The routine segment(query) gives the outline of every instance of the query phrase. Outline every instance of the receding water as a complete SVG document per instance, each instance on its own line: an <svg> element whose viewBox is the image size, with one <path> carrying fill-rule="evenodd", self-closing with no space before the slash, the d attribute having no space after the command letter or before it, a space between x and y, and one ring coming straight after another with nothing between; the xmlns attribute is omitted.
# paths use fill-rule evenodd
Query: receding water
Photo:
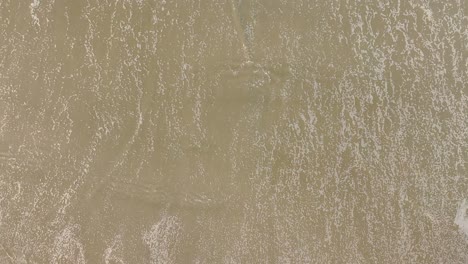
<svg viewBox="0 0 468 264"><path fill-rule="evenodd" d="M154 263L468 263L468 49L468 1L377 1L333 0L329 1L231 0L220 1L102 0L0 0L0 263L129 264Z"/></svg>

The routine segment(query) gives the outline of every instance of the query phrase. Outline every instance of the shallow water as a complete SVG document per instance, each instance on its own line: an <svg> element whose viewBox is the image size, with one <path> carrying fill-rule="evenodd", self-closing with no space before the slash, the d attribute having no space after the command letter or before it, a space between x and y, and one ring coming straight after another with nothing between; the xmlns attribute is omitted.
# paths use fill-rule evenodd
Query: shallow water
<svg viewBox="0 0 468 264"><path fill-rule="evenodd" d="M318 1L238 0L223 1L89 0L1 0L0 5L0 263L468 263L468 116L468 77L467 73L468 3L464 1Z"/></svg>

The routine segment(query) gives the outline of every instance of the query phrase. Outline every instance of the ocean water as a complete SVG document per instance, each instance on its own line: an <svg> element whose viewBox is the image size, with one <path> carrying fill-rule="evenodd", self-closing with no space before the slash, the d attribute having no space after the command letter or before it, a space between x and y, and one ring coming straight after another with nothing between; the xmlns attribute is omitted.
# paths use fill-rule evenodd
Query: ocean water
<svg viewBox="0 0 468 264"><path fill-rule="evenodd" d="M165 263L468 263L468 2L462 0L368 1L346 0L226 0L222 1L180 0L0 0L0 263L128 264Z"/></svg>

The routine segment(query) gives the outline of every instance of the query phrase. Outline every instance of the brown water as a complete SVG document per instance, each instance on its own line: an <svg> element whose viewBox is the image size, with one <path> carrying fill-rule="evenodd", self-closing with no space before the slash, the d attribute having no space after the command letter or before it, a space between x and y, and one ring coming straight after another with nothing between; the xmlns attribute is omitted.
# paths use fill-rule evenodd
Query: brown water
<svg viewBox="0 0 468 264"><path fill-rule="evenodd" d="M0 263L136 263L468 263L468 49L468 1L444 1L317 1L244 0L216 1L108 0L1 0L0 5Z"/></svg>

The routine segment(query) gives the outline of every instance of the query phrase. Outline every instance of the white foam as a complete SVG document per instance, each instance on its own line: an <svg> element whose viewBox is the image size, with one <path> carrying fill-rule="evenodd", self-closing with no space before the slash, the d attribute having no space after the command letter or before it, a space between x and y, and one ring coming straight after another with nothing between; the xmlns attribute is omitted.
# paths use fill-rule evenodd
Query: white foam
<svg viewBox="0 0 468 264"><path fill-rule="evenodd" d="M116 235L118 236L115 236L111 243L104 252L104 258L105 264L114 263L125 263L123 259L119 256L117 255L121 254L123 246L121 235Z"/></svg>
<svg viewBox="0 0 468 264"><path fill-rule="evenodd" d="M468 218L467 214L468 210L468 200L466 199L464 199L461 203L457 211L454 223L459 227L460 231L464 233L467 237L468 235Z"/></svg>
<svg viewBox="0 0 468 264"><path fill-rule="evenodd" d="M79 231L79 226L75 225L68 225L55 239L53 249L52 263L69 263L84 264L86 263L84 253L84 249L82 244L77 234Z"/></svg>
<svg viewBox="0 0 468 264"><path fill-rule="evenodd" d="M34 25L40 26L38 25L40 25L38 16L36 15L36 11L38 8L40 4L40 0L33 0L33 1L30 5L30 10L31 16L33 20Z"/></svg>
<svg viewBox="0 0 468 264"><path fill-rule="evenodd" d="M178 218L174 216L164 216L160 221L152 226L151 230L147 231L143 236L143 240L149 247L151 254L151 263L175 263L175 255L177 252L177 245L180 238L181 224Z"/></svg>

